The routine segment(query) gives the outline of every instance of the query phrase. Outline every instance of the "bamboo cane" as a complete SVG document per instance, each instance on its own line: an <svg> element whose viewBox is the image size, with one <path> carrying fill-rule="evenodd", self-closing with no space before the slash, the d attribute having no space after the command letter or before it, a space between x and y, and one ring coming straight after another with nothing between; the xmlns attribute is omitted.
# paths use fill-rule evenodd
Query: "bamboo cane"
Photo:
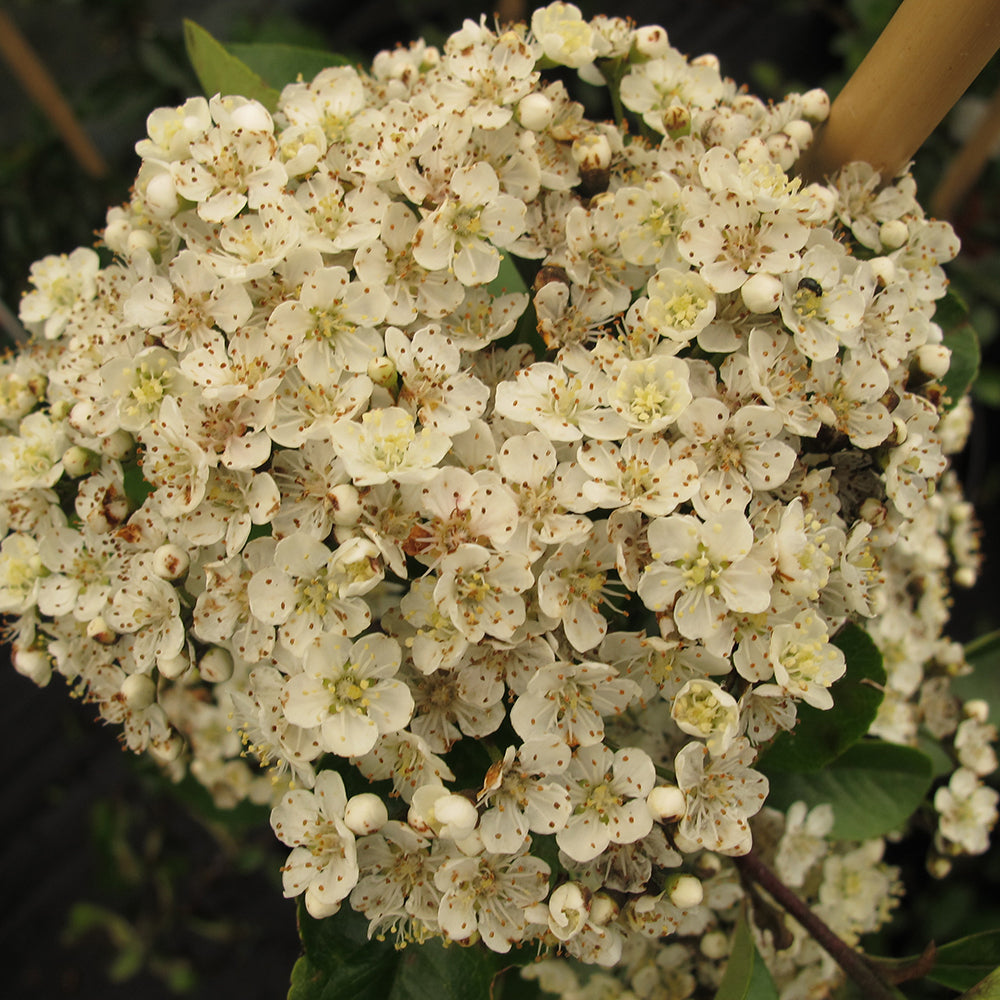
<svg viewBox="0 0 1000 1000"><path fill-rule="evenodd" d="M870 162L886 180L897 175L964 92L1000 46L1000 0L903 0L889 24L834 102L829 119L801 163L800 171L808 181L825 178L847 163L858 160Z"/></svg>
<svg viewBox="0 0 1000 1000"><path fill-rule="evenodd" d="M108 171L105 161L81 126L54 79L15 24L5 12L0 11L0 54L20 83L49 119L81 167L90 175L98 178L106 175Z"/></svg>

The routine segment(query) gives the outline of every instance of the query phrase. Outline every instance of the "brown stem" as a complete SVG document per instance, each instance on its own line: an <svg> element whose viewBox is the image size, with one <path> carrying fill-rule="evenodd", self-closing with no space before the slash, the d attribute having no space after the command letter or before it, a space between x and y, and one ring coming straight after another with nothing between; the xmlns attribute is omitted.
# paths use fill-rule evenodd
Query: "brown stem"
<svg viewBox="0 0 1000 1000"><path fill-rule="evenodd" d="M834 102L829 119L801 162L801 173L809 180L822 180L847 163L861 159L873 165L887 181L898 174L979 73L1000 45L1000 0L903 0L889 24Z"/></svg>
<svg viewBox="0 0 1000 1000"><path fill-rule="evenodd" d="M888 982L868 963L864 957L849 946L801 900L752 851L746 855L733 859L744 878L759 885L815 939L863 991L870 1000L897 1000L897 996Z"/></svg>

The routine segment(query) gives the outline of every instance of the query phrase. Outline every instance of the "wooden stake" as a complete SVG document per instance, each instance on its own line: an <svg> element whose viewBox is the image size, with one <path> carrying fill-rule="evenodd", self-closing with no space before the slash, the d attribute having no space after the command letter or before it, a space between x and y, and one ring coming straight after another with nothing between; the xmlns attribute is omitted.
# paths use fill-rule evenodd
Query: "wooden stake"
<svg viewBox="0 0 1000 1000"><path fill-rule="evenodd" d="M834 102L829 119L801 162L800 171L807 180L822 180L850 161L869 161L887 180L904 170L916 151L957 101L1000 46L1000 0L903 0L889 24Z"/></svg>
<svg viewBox="0 0 1000 1000"><path fill-rule="evenodd" d="M0 53L20 83L54 126L80 166L91 176L99 178L108 174L108 167L101 155L81 126L54 79L15 24L4 11L0 11Z"/></svg>
<svg viewBox="0 0 1000 1000"><path fill-rule="evenodd" d="M998 88L986 109L982 119L949 165L929 201L929 208L936 218L952 220L965 198L978 179L992 153L994 147L1000 139L1000 90Z"/></svg>

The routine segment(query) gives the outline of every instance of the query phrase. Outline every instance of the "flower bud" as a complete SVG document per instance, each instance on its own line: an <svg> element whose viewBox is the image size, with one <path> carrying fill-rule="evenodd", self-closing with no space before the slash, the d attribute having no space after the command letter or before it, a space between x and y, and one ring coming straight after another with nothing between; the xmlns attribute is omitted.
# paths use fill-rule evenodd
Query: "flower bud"
<svg viewBox="0 0 1000 1000"><path fill-rule="evenodd" d="M190 666L190 660L186 652L183 652L173 657L159 657L157 660L157 670L164 677L168 679L176 679L186 672Z"/></svg>
<svg viewBox="0 0 1000 1000"><path fill-rule="evenodd" d="M884 222L880 227L879 236L882 245L891 251L903 246L909 240L909 230L907 225L901 218Z"/></svg>
<svg viewBox="0 0 1000 1000"><path fill-rule="evenodd" d="M129 233L126 242L126 247L128 252L133 255L140 252L151 253L158 248L157 239L153 233L144 229L135 229Z"/></svg>
<svg viewBox="0 0 1000 1000"><path fill-rule="evenodd" d="M168 763L177 759L184 749L184 739L176 732L165 740L150 744L148 748L149 752L158 760L164 763Z"/></svg>
<svg viewBox="0 0 1000 1000"><path fill-rule="evenodd" d="M101 450L106 457L116 460L121 460L130 454L134 447L135 442L131 434L122 429L118 429L108 436L101 439Z"/></svg>
<svg viewBox="0 0 1000 1000"><path fill-rule="evenodd" d="M863 502L860 508L859 513L860 518L870 524L874 527L878 527L885 523L888 516L888 511L885 505L872 497L868 497Z"/></svg>
<svg viewBox="0 0 1000 1000"><path fill-rule="evenodd" d="M587 919L589 909L584 887L574 882L567 882L553 890L549 900L549 908L548 925L553 934L562 941L568 940L582 929Z"/></svg>
<svg viewBox="0 0 1000 1000"><path fill-rule="evenodd" d="M987 723L990 710L988 702L982 699L971 699L964 703L962 707L964 715L981 723Z"/></svg>
<svg viewBox="0 0 1000 1000"><path fill-rule="evenodd" d="M333 520L335 525L344 526L352 526L357 524L360 519L362 508L358 489L350 483L342 483L331 488L328 493L328 500L333 508Z"/></svg>
<svg viewBox="0 0 1000 1000"><path fill-rule="evenodd" d="M394 393L398 382L398 372L390 357L379 357L368 363L367 374L375 384L389 390Z"/></svg>
<svg viewBox="0 0 1000 1000"><path fill-rule="evenodd" d="M168 543L158 547L153 554L152 567L155 574L165 580L174 580L179 578L187 572L190 562L187 552L178 545L172 543Z"/></svg>
<svg viewBox="0 0 1000 1000"><path fill-rule="evenodd" d="M435 819L440 826L440 836L455 840L463 839L472 833L478 822L478 813L475 806L466 798L457 794L449 794L437 800L434 804L434 813Z"/></svg>
<svg viewBox="0 0 1000 1000"><path fill-rule="evenodd" d="M706 67L718 71L722 68L717 56L711 53L705 53L690 60L692 66Z"/></svg>
<svg viewBox="0 0 1000 1000"><path fill-rule="evenodd" d="M517 113L518 119L523 127L532 131L542 131L550 125L554 116L554 107L552 101L542 93L534 92L529 94L519 102Z"/></svg>
<svg viewBox="0 0 1000 1000"><path fill-rule="evenodd" d="M895 281L896 271L895 263L888 257L881 256L873 258L867 262L872 271L876 280L880 286L885 287L891 284Z"/></svg>
<svg viewBox="0 0 1000 1000"><path fill-rule="evenodd" d="M16 671L33 682L40 687L44 687L49 683L52 673L52 665L50 656L42 650L16 647L12 657L12 663Z"/></svg>
<svg viewBox="0 0 1000 1000"><path fill-rule="evenodd" d="M658 25L650 25L636 28L633 33L633 46L638 54L649 59L659 58L667 54L670 48L668 33L664 28Z"/></svg>
<svg viewBox="0 0 1000 1000"><path fill-rule="evenodd" d="M687 909L699 905L703 900L704 896L703 887L701 881L693 875L679 874L668 880L666 890L672 904L681 909Z"/></svg>
<svg viewBox="0 0 1000 1000"><path fill-rule="evenodd" d="M200 659L198 663L199 672L202 679L210 683L221 683L229 680L233 672L234 664L232 655L222 647L214 646L207 651Z"/></svg>
<svg viewBox="0 0 1000 1000"><path fill-rule="evenodd" d="M141 711L149 707L156 699L156 685L152 678L145 674L130 674L123 682L121 688L121 694L129 708L137 711Z"/></svg>
<svg viewBox="0 0 1000 1000"><path fill-rule="evenodd" d="M345 825L354 833L359 836L375 833L384 826L388 819L387 809L383 800L378 796L372 793L361 793L350 798L346 804L344 816Z"/></svg>
<svg viewBox="0 0 1000 1000"><path fill-rule="evenodd" d="M115 642L118 637L116 632L108 626L105 620L102 616L98 615L87 624L86 631L88 638L92 639L104 645L109 645Z"/></svg>
<svg viewBox="0 0 1000 1000"><path fill-rule="evenodd" d="M813 130L810 124L806 121L800 119L788 122L784 127L784 131L796 144L801 150L809 146L813 139Z"/></svg>
<svg viewBox="0 0 1000 1000"><path fill-rule="evenodd" d="M617 902L611 897L604 893L597 893L592 898L590 904L590 922L597 926L606 926L619 915L620 908Z"/></svg>
<svg viewBox="0 0 1000 1000"><path fill-rule="evenodd" d="M759 272L750 276L741 288L741 296L746 307L753 313L762 314L770 313L776 309L782 298L783 288L781 281L775 276L764 272Z"/></svg>
<svg viewBox="0 0 1000 1000"><path fill-rule="evenodd" d="M916 361L919 368L927 377L934 379L940 379L949 371L951 362L951 351L942 344L924 344L916 352Z"/></svg>
<svg viewBox="0 0 1000 1000"><path fill-rule="evenodd" d="M828 94L819 87L806 92L801 96L802 114L811 121L818 123L826 120L830 111L830 100Z"/></svg>
<svg viewBox="0 0 1000 1000"><path fill-rule="evenodd" d="M703 955L710 960L717 961L729 956L730 942L728 936L720 931L711 931L702 936L699 947Z"/></svg>
<svg viewBox="0 0 1000 1000"><path fill-rule="evenodd" d="M72 478L77 478L94 472L100 465L100 455L78 445L73 445L62 456L63 467L67 475Z"/></svg>
<svg viewBox="0 0 1000 1000"><path fill-rule="evenodd" d="M799 156L800 151L797 143L786 132L780 132L766 139L766 144L773 159L784 171L788 171L792 168Z"/></svg>
<svg viewBox="0 0 1000 1000"><path fill-rule="evenodd" d="M679 819L686 813L686 802L684 794L678 786L668 785L661 785L653 788L647 797L646 802L653 819L658 822L671 822Z"/></svg>
<svg viewBox="0 0 1000 1000"><path fill-rule="evenodd" d="M341 902L328 902L319 900L308 889L305 894L305 903L306 909L310 916L317 920L321 920L334 915L338 912L341 907Z"/></svg>

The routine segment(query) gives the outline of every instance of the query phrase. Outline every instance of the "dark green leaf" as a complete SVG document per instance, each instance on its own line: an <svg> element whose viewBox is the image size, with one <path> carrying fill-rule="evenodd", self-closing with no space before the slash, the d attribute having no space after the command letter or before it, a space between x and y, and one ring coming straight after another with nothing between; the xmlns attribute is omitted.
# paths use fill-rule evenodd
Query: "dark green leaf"
<svg viewBox="0 0 1000 1000"><path fill-rule="evenodd" d="M780 772L772 774L768 804L784 810L800 799L811 807L828 801L833 807L834 825L830 836L836 839L864 840L883 835L901 826L923 802L932 780L932 763L926 755L912 748L874 740L855 744L821 771L808 773Z"/></svg>
<svg viewBox="0 0 1000 1000"><path fill-rule="evenodd" d="M995 724L1000 720L997 713L1000 708L1000 630L996 630L968 643L965 648L966 659L973 669L973 673L967 676L954 678L951 685L953 693L964 700L983 699L990 705L990 721Z"/></svg>
<svg viewBox="0 0 1000 1000"><path fill-rule="evenodd" d="M1000 966L1000 929L976 934L946 944L938 948L936 960L928 978L956 990L970 990ZM981 996L1000 996L1000 992Z"/></svg>
<svg viewBox="0 0 1000 1000"><path fill-rule="evenodd" d="M741 913L735 928L729 960L715 1000L777 1000L778 993L772 978L754 943L744 909Z"/></svg>
<svg viewBox="0 0 1000 1000"><path fill-rule="evenodd" d="M307 82L312 80L321 70L334 66L350 65L349 60L343 56L321 50L286 44L255 43L251 44L232 43L226 46L226 50L259 76L266 84L280 91L286 84L294 82L300 78Z"/></svg>
<svg viewBox="0 0 1000 1000"><path fill-rule="evenodd" d="M978 373L980 362L979 340L969 320L968 311L961 299L953 292L949 291L937 304L934 320L942 327L944 335L944 345L951 350L951 362L949 370L942 380L949 409L957 404L968 390Z"/></svg>
<svg viewBox="0 0 1000 1000"><path fill-rule="evenodd" d="M1000 1000L1000 968L997 968L988 975L981 981L961 996L958 1000Z"/></svg>
<svg viewBox="0 0 1000 1000"><path fill-rule="evenodd" d="M831 688L834 703L831 709L824 711L805 704L799 706L797 723L794 733L781 733L760 758L759 767L767 774L777 771L818 771L836 758L865 735L874 719L882 700L886 677L881 654L867 633L855 625L848 625L832 641L845 655L847 671Z"/></svg>
<svg viewBox="0 0 1000 1000"><path fill-rule="evenodd" d="M185 43L188 56L205 94L210 97L216 94L229 95L239 95L249 99L256 99L272 112L276 107L280 91L270 86L252 69L233 55L207 31L192 21L184 20Z"/></svg>
<svg viewBox="0 0 1000 1000"><path fill-rule="evenodd" d="M488 1000L494 980L502 972L524 963L535 954L529 950L502 955L490 951L481 944L472 945L444 944L438 939L396 950L391 943L367 940L366 919L346 909L326 920L313 920L301 905L299 911L299 928L305 952L293 969L288 1000L468 1000Z"/></svg>

